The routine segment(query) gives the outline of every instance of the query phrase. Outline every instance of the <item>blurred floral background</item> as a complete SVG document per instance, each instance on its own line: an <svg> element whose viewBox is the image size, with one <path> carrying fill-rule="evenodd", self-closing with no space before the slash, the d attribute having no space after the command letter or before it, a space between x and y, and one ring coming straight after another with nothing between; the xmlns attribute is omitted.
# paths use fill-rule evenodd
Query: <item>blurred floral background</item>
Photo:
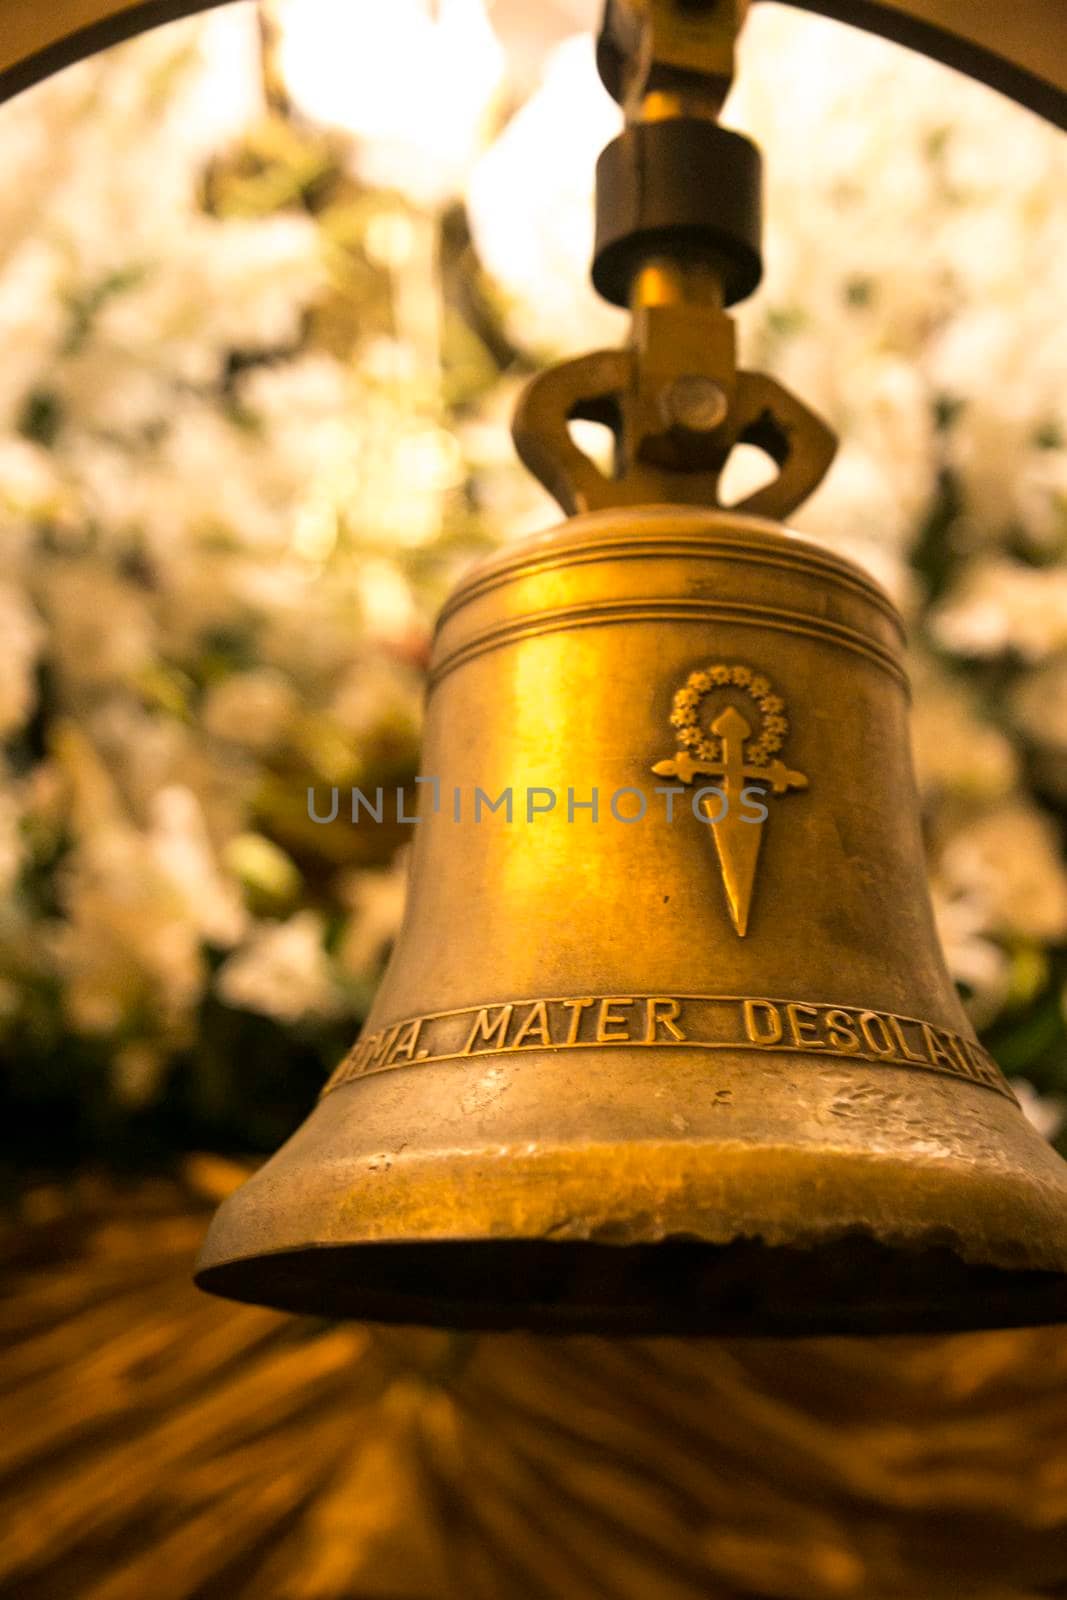
<svg viewBox="0 0 1067 1600"><path fill-rule="evenodd" d="M309 787L411 783L417 770L423 672L434 608L473 556L559 519L512 457L508 418L524 378L553 358L622 340L625 320L587 287L594 159L619 120L593 69L592 6L301 0L246 1L151 33L59 75L1 108L0 285L0 1031L5 1175L107 1160L158 1164L186 1150L268 1152L298 1122L363 1018L403 908L403 828L311 824ZM975 1025L1048 1137L1060 1135L1067 1109L1067 304L1067 139L985 89L866 35L767 5L754 8L726 118L762 144L768 166L766 282L739 314L744 361L774 371L841 432L839 460L794 526L861 562L892 591L911 627L917 754L938 926Z"/></svg>
<svg viewBox="0 0 1067 1600"><path fill-rule="evenodd" d="M311 823L307 790L413 783L431 618L472 558L559 518L514 460L507 427L521 383L547 361L623 339L626 321L588 288L594 159L620 117L593 69L594 0L246 0L154 32L55 76L0 109L0 1110L0 1591L28 1600L632 1600L1030 1600L1067 1592L1067 1348L1057 1328L920 1340L677 1342L471 1336L289 1319L197 1294L189 1275L210 1207L299 1122L364 1017L403 909L404 827ZM794 525L863 564L892 591L910 625L916 749L933 891L945 952L973 1018L1039 1128L1066 1151L1067 1079L1067 139L980 86L852 30L767 4L752 8L727 118L763 145L768 172L766 282L739 314L744 363L771 369L840 431L840 456Z"/></svg>

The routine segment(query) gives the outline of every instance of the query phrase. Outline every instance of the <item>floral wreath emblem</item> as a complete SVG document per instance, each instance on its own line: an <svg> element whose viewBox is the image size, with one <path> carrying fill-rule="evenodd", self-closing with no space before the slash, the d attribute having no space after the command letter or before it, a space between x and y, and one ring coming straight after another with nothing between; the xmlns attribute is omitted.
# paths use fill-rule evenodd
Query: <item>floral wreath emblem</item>
<svg viewBox="0 0 1067 1600"><path fill-rule="evenodd" d="M701 730L700 711L704 701L714 689L734 686L744 690L762 714L759 735L744 746L745 761L752 766L764 766L781 748L789 729L784 700L773 692L769 679L744 665L718 663L691 673L684 686L675 693L670 722L677 731L678 742L702 761L716 764L722 760L722 740Z"/></svg>
<svg viewBox="0 0 1067 1600"><path fill-rule="evenodd" d="M789 769L778 756L790 728L785 703L765 675L743 664L718 662L693 671L674 695L669 722L675 730L678 747L674 758L656 763L651 770L658 775L678 777L687 785L702 777L720 780L694 795L694 806L698 799L711 827L720 864L731 919L739 937L746 934L764 821L747 815L743 806L749 785L777 795L807 787L806 775ZM705 701L718 690L741 689L758 714L755 728L732 701L706 727L702 717ZM702 799L705 792L715 799Z"/></svg>

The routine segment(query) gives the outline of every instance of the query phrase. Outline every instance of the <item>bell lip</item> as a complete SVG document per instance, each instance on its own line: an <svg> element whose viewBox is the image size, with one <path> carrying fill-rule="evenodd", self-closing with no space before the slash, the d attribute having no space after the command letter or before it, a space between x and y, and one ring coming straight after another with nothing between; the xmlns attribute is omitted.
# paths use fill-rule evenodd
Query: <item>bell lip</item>
<svg viewBox="0 0 1067 1600"><path fill-rule="evenodd" d="M866 592L866 596L890 616L904 640L904 624L898 608L886 588L856 563L783 524L755 514L661 502L580 513L478 560L464 572L437 614L437 630L479 591L523 574L524 570L552 557L601 548L609 555L614 546L636 545L679 534L691 536L740 533L753 540L753 547L770 544L785 547L802 559L808 558L820 576L843 579ZM600 530L612 530L613 538L590 538Z"/></svg>
<svg viewBox="0 0 1067 1600"><path fill-rule="evenodd" d="M205 1293L282 1312L367 1322L471 1331L648 1338L690 1336L792 1338L846 1336L904 1336L1067 1324L1067 1274L973 1266L942 1245L906 1252L853 1228L811 1249L768 1245L758 1237L743 1237L722 1246L680 1236L647 1245L521 1239L312 1244L198 1266L194 1282ZM609 1284L606 1292L570 1298L559 1288L580 1279ZM842 1293L842 1286L874 1279L875 1292Z"/></svg>
<svg viewBox="0 0 1067 1600"><path fill-rule="evenodd" d="M895 1157L670 1142L632 1151L632 1164L610 1147L587 1147L577 1168L563 1147L493 1165L491 1153L475 1151L395 1163L389 1171L366 1174L366 1163L321 1159L313 1170L302 1150L289 1146L219 1208L195 1268L196 1283L207 1292L288 1311L433 1326L574 1333L819 1335L936 1332L1067 1322L1067 1191L1033 1154L1033 1164L1010 1173L974 1170L964 1161L911 1164Z"/></svg>

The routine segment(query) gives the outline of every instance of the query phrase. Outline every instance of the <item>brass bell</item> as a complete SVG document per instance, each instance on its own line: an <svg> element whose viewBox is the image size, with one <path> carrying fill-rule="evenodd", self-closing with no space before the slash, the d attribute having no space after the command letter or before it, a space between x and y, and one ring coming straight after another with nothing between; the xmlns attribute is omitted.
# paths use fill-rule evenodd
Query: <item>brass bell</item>
<svg viewBox="0 0 1067 1600"><path fill-rule="evenodd" d="M1067 1167L1030 1125L967 1024L938 949L928 896L908 742L900 624L884 594L851 565L750 516L668 507L588 514L481 567L452 598L438 626L423 766L441 785L416 833L409 906L396 950L363 1035L289 1144L221 1208L200 1261L203 1288L291 1309L404 1321L657 1331L762 1327L780 1332L964 1327L1045 1320L1067 1309Z"/></svg>
<svg viewBox="0 0 1067 1600"><path fill-rule="evenodd" d="M515 423L519 451L573 515L560 529L507 550L473 572L446 603L436 630L423 759L424 784L404 927L364 1031L302 1128L216 1215L198 1265L198 1283L216 1293L296 1311L460 1326L639 1332L902 1332L1067 1320L1067 1166L1031 1126L969 1025L937 947L909 751L901 620L886 595L855 566L789 533L779 522L820 479L834 450L827 430L771 379L737 370L727 304L750 290L758 230L758 161L752 146L706 117L639 114L628 126L600 160L596 282L635 313L631 346L576 360L534 380ZM757 443L776 461L780 476L737 510L716 509L719 473L737 442ZM611 421L619 450L611 479L578 452L566 425L577 414Z"/></svg>

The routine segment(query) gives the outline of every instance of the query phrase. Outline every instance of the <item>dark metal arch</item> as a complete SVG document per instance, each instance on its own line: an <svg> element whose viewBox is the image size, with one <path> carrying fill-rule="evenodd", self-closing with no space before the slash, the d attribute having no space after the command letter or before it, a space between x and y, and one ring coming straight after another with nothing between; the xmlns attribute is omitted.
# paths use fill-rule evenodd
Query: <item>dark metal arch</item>
<svg viewBox="0 0 1067 1600"><path fill-rule="evenodd" d="M941 61L999 90L1054 124L1067 129L1067 0L782 0L787 3L878 34ZM222 4L224 0L49 0L0 0L0 100L8 98L74 61L161 24Z"/></svg>
<svg viewBox="0 0 1067 1600"><path fill-rule="evenodd" d="M869 31L939 61L999 91L1054 124L1067 130L1067 0L780 0L784 3Z"/></svg>
<svg viewBox="0 0 1067 1600"><path fill-rule="evenodd" d="M189 14L215 8L226 0L97 0L56 0L48 6L29 0L0 0L0 101L5 100L71 64L129 38Z"/></svg>

